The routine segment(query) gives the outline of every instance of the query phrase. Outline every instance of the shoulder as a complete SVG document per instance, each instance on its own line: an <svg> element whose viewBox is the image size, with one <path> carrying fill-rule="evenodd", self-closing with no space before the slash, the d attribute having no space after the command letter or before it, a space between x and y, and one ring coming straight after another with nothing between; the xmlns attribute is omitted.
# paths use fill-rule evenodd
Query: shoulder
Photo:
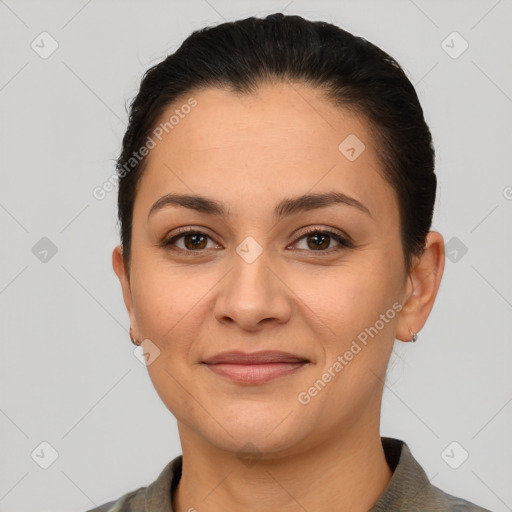
<svg viewBox="0 0 512 512"><path fill-rule="evenodd" d="M91 509L85 512L137 512L145 510L145 498L147 487L143 487L125 494L116 500L111 501L103 504L98 507Z"/></svg>
<svg viewBox="0 0 512 512"><path fill-rule="evenodd" d="M441 508L431 509L436 510L455 512L491 512L491 511L461 498L451 495L432 485L432 491L433 493L431 498L432 502L431 504Z"/></svg>
<svg viewBox="0 0 512 512"><path fill-rule="evenodd" d="M182 464L182 455L179 456L170 461L160 473L156 480L146 487L141 487L125 494L116 500L110 501L85 512L151 512L163 510L172 512L171 496L181 476Z"/></svg>
<svg viewBox="0 0 512 512"><path fill-rule="evenodd" d="M419 462L414 458L410 449L404 441L394 438L382 437L382 442L387 461L393 472L392 478L383 494L370 512L386 512L390 510L398 511L433 512L492 512L473 503L445 492L432 484Z"/></svg>

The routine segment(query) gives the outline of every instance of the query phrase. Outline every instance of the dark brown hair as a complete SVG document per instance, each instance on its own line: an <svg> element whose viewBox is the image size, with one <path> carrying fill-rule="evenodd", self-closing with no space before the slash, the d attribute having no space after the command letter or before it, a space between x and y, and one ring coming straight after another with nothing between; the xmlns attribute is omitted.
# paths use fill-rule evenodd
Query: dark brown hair
<svg viewBox="0 0 512 512"><path fill-rule="evenodd" d="M330 23L307 20L299 16L276 13L263 18L254 17L203 28L192 33L175 52L147 71L142 79L139 91L130 106L129 124L123 139L117 170L119 181L118 212L125 265L129 268L133 210L138 183L143 172L146 159L134 160L132 155L143 146L166 108L180 96L202 88L221 87L239 93L253 93L261 83L281 81L299 82L322 91L332 102L364 116L375 138L384 176L394 189L399 203L401 236L405 267L409 270L412 257L422 253L432 220L436 191L436 177L434 173L435 154L430 131L426 123L415 89L398 63L385 52L362 37L358 37Z"/></svg>

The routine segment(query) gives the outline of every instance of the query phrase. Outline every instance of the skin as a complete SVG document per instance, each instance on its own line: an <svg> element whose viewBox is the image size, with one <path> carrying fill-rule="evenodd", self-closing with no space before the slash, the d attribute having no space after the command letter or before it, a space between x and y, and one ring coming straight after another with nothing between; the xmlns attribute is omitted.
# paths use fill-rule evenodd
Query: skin
<svg viewBox="0 0 512 512"><path fill-rule="evenodd" d="M432 308L444 270L444 244L441 234L430 231L423 256L415 258L408 274L403 262L398 205L394 190L382 176L378 155L366 119L330 103L317 91L300 84L262 85L256 94L241 95L215 88L199 90L168 107L164 120L191 95L199 104L150 152L134 205L130 269L124 266L121 245L113 249L113 267L120 280L134 338L161 350L147 370L160 398L177 419L183 454L183 473L172 503L176 511L269 511L337 510L368 511L377 501L393 476L382 450L379 428L381 402L386 370L395 339L407 341L422 328ZM240 385L214 373L201 361L228 349L245 351L280 350L302 356L311 362L294 373L260 385ZM397 301L402 308L307 405L299 402L297 394L308 390L366 328L373 325ZM363 203L372 215L344 203L293 214L275 223L273 207L284 198L331 191L341 192ZM222 203L230 214L225 218L178 206L167 206L148 217L149 209L160 197L170 192L206 196ZM303 232L305 227L343 231L353 239L354 247L346 248L333 237L322 244ZM183 226L190 226L208 235L196 249L189 237L176 239L174 251L159 244ZM350 134L356 134L367 148L352 162L337 147ZM250 235L262 249L261 255L249 264L235 250ZM252 449L255 463L246 463L239 457Z"/></svg>

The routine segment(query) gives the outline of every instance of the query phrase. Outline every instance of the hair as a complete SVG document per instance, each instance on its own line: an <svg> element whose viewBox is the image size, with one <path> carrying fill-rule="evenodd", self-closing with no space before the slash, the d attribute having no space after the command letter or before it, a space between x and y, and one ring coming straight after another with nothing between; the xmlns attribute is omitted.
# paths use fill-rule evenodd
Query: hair
<svg viewBox="0 0 512 512"><path fill-rule="evenodd" d="M118 210L124 263L129 269L133 211L138 184L143 173L147 157L137 160L132 157L145 143L156 124L167 108L180 97L192 91L208 88L226 88L234 93L252 94L264 83L298 82L318 90L337 106L346 108L362 116L367 122L374 137L384 177L396 193L399 208L400 230L405 268L409 272L413 256L421 256L432 220L436 191L436 177L434 173L435 152L430 131L426 123L415 89L398 63L389 55L368 41L327 22L307 20L299 16L276 13L263 18L253 17L203 28L192 33L174 53L146 71L141 81L140 89L130 106L129 121L116 167L119 181ZM132 169L126 171L129 162Z"/></svg>

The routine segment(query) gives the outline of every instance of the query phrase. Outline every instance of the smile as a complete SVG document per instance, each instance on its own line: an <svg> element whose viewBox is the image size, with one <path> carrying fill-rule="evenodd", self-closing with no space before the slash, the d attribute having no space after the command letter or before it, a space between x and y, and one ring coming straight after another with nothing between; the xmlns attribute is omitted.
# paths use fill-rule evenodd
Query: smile
<svg viewBox="0 0 512 512"><path fill-rule="evenodd" d="M206 364L211 371L232 381L243 384L262 384L293 373L309 363L304 361L302 362L287 363L281 362L254 364L240 364L228 363Z"/></svg>
<svg viewBox="0 0 512 512"><path fill-rule="evenodd" d="M311 362L305 358L294 354L278 351L273 351L269 350L252 353L247 353L239 351L235 351L220 353L202 362L213 372L232 381L242 384L261 384L292 374Z"/></svg>

